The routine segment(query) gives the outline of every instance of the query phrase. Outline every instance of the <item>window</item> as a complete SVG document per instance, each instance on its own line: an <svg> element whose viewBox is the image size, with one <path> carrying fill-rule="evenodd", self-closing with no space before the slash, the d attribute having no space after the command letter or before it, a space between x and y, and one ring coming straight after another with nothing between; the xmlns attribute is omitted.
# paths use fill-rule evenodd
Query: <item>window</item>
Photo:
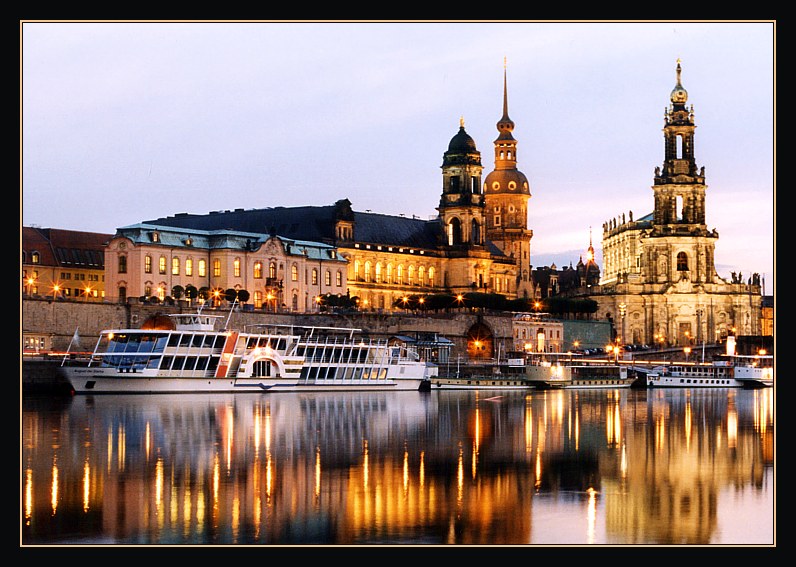
<svg viewBox="0 0 796 567"><path fill-rule="evenodd" d="M389 285L390 284L392 283L393 273L393 268L392 264L388 264L386 270L386 281Z"/></svg>
<svg viewBox="0 0 796 567"><path fill-rule="evenodd" d="M166 260L165 256L161 256L159 259L159 273L161 274L165 274L166 272Z"/></svg>
<svg viewBox="0 0 796 567"><path fill-rule="evenodd" d="M371 279L371 265L370 261L366 261L364 266L365 276L365 281L370 283Z"/></svg>
<svg viewBox="0 0 796 567"><path fill-rule="evenodd" d="M407 277L408 283L407 281L408 285L413 285L414 281L414 266L409 265L408 270Z"/></svg>
<svg viewBox="0 0 796 567"><path fill-rule="evenodd" d="M327 269L325 272L324 277L324 284L327 286L331 286L331 271Z"/></svg>
<svg viewBox="0 0 796 567"><path fill-rule="evenodd" d="M34 264L39 264L40 262L40 255L39 253L34 251L31 255L31 263Z"/></svg>
<svg viewBox="0 0 796 567"><path fill-rule="evenodd" d="M291 280L295 282L299 281L298 280L298 268L296 264L293 264L291 268Z"/></svg>
<svg viewBox="0 0 796 567"><path fill-rule="evenodd" d="M206 265L206 261L205 260L201 260L199 261L198 270L198 276L201 277L206 277L207 273Z"/></svg>
<svg viewBox="0 0 796 567"><path fill-rule="evenodd" d="M240 259L236 258L233 262L233 273L234 277L240 277L241 275L241 264Z"/></svg>
<svg viewBox="0 0 796 567"><path fill-rule="evenodd" d="M381 283L382 279L382 267L381 263L376 263L375 270L375 279L376 283Z"/></svg>
<svg viewBox="0 0 796 567"><path fill-rule="evenodd" d="M193 275L193 260L191 259L187 259L186 261L185 268L185 272L186 276L190 276L189 277Z"/></svg>
<svg viewBox="0 0 796 567"><path fill-rule="evenodd" d="M312 285L317 285L318 283L318 270L314 268L312 270L312 277L311 281Z"/></svg>
<svg viewBox="0 0 796 567"><path fill-rule="evenodd" d="M425 268L422 266L418 268L418 284L420 285L424 285L425 283Z"/></svg>
<svg viewBox="0 0 796 567"><path fill-rule="evenodd" d="M172 275L179 275L180 273L180 262L179 258L173 258L172 261Z"/></svg>
<svg viewBox="0 0 796 567"><path fill-rule="evenodd" d="M403 267L404 266L400 265L397 267L396 282L397 284L402 285L403 283Z"/></svg>
<svg viewBox="0 0 796 567"><path fill-rule="evenodd" d="M359 260L354 261L354 280L356 281L360 281L360 270L361 266Z"/></svg>
<svg viewBox="0 0 796 567"><path fill-rule="evenodd" d="M336 283L337 287L341 287L342 285L342 271L340 270L338 270L336 274Z"/></svg>
<svg viewBox="0 0 796 567"><path fill-rule="evenodd" d="M118 259L118 273L127 273L127 260L126 256L119 256Z"/></svg>
<svg viewBox="0 0 796 567"><path fill-rule="evenodd" d="M256 279L261 279L262 277L262 262L257 260L254 264L253 271L253 277Z"/></svg>
<svg viewBox="0 0 796 567"><path fill-rule="evenodd" d="M435 269L431 266L428 270L428 285L432 287L434 286L435 273Z"/></svg>
<svg viewBox="0 0 796 567"><path fill-rule="evenodd" d="M216 259L213 262L213 276L217 277L221 276L221 264L220 260Z"/></svg>
<svg viewBox="0 0 796 567"><path fill-rule="evenodd" d="M269 278L274 279L277 277L277 268L276 263L272 261L272 262L269 263Z"/></svg>
<svg viewBox="0 0 796 567"><path fill-rule="evenodd" d="M687 256L685 252L679 252L677 255L677 271L688 271L688 265Z"/></svg>
<svg viewBox="0 0 796 567"><path fill-rule="evenodd" d="M145 273L152 273L152 257L148 255L145 258L144 269Z"/></svg>

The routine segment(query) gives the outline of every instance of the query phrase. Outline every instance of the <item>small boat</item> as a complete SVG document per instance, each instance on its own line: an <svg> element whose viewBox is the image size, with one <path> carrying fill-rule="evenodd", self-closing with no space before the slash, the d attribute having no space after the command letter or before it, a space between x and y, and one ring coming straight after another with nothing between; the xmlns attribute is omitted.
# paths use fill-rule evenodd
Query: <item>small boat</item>
<svg viewBox="0 0 796 567"><path fill-rule="evenodd" d="M636 380L636 376L631 376L626 366L622 366L616 361L612 362L604 359L587 359L574 353L544 353L534 356L528 363L525 370L528 381L540 389L600 389L629 388Z"/></svg>
<svg viewBox="0 0 796 567"><path fill-rule="evenodd" d="M63 367L62 371L76 394L113 393L249 392L427 390L437 367L421 360L417 353L401 345L368 338L358 329L280 325L256 325L237 331L219 328L222 315L208 315L199 313L170 315L171 323L164 329L118 329L102 331L88 365Z"/></svg>
<svg viewBox="0 0 796 567"><path fill-rule="evenodd" d="M725 355L724 357L709 363L681 363L655 367L647 376L647 387L692 387L715 388L744 388L767 387L773 386L774 379L773 372L773 355Z"/></svg>
<svg viewBox="0 0 796 567"><path fill-rule="evenodd" d="M508 359L501 363L482 365L477 364L458 367L455 373L450 373L442 376L432 377L431 382L431 389L436 390L440 389L447 390L490 390L494 389L507 390L523 390L532 389L536 386L529 382L525 374L525 361L521 358L516 359Z"/></svg>

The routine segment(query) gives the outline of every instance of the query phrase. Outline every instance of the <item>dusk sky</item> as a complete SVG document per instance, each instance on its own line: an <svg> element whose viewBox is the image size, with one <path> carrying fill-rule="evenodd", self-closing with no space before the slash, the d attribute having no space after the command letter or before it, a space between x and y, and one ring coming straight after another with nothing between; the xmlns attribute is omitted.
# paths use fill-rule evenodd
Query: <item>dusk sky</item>
<svg viewBox="0 0 796 567"><path fill-rule="evenodd" d="M202 214L217 210L330 204L347 197L355 210L428 218L435 215L442 189L441 160L462 119L480 151L485 175L494 168L493 144L502 112L504 57L507 62L509 112L518 144L518 167L530 180L531 264L576 264L589 245L590 233L600 261L603 222L631 211L636 218L653 211L653 171L664 159L663 116L676 80L676 60L681 59L683 84L695 109L695 160L707 172L707 228L719 230L715 261L719 275L761 273L767 294L774 294L774 154L775 22L743 22L695 22L315 23L113 23L21 22L21 224L112 234L120 227L182 212Z"/></svg>

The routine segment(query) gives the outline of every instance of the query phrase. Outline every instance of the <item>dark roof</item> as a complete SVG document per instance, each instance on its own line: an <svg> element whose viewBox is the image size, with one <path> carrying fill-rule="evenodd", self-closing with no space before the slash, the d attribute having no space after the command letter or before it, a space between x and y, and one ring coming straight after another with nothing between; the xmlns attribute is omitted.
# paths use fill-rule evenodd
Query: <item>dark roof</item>
<svg viewBox="0 0 796 567"><path fill-rule="evenodd" d="M145 221L141 224L146 224L205 230L231 230L278 235L283 237L320 242L333 242L335 238L335 206L323 206L279 207L261 209L217 211L205 215L183 214ZM426 220L366 212L354 212L354 241L367 243L433 249L441 244L439 239L440 229L438 220Z"/></svg>
<svg viewBox="0 0 796 567"><path fill-rule="evenodd" d="M45 266L55 266L94 269L104 269L104 248L113 235L109 234L34 227L22 227L22 250L25 263L29 263L33 252L39 252L39 264Z"/></svg>

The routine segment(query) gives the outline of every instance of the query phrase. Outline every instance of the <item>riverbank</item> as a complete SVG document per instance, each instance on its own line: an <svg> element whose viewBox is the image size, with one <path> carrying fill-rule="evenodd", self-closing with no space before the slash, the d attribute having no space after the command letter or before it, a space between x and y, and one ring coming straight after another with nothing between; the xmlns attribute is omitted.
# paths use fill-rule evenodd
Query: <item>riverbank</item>
<svg viewBox="0 0 796 567"><path fill-rule="evenodd" d="M62 371L62 359L48 358L24 358L21 365L21 391L23 395L71 395L72 390Z"/></svg>

